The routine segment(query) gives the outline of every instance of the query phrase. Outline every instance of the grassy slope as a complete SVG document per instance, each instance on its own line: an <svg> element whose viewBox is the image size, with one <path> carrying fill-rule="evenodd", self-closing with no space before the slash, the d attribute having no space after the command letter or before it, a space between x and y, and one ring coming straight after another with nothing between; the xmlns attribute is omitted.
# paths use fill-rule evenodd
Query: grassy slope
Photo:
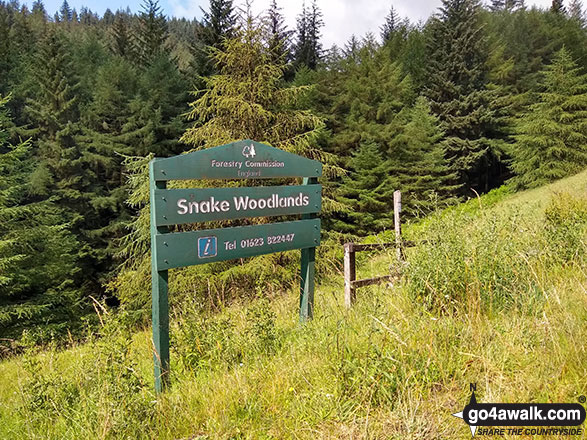
<svg viewBox="0 0 587 440"><path fill-rule="evenodd" d="M480 402L575 401L578 395L587 393L587 358L585 344L587 337L587 277L584 267L572 267L557 272L545 281L548 294L538 313L527 314L516 310L491 314L474 311L435 316L409 297L403 286L361 288L358 303L349 313L342 305L342 277L325 280L316 291L316 319L304 326L297 325L297 299L294 291L272 301L279 344L268 354L250 349L240 362L212 362L212 368L193 371L176 361L180 357L172 352L173 384L171 390L153 404L154 419L142 421L138 434L116 434L106 410L77 406L74 412L55 407L51 417L34 419L21 407L28 378L21 358L0 363L0 438L147 438L354 439L470 439L465 423L450 414L462 410L468 399L468 382L477 382ZM507 197L489 209L505 211L515 209L529 218L539 219L551 195L560 190L582 195L587 194L587 171L549 186ZM41 353L37 358L45 369L82 383L93 358L92 346L82 345L60 353ZM131 348L141 377L150 383L152 366L149 330L135 334ZM236 335L247 335L247 307L236 305L222 312L236 327ZM394 262L385 254L365 261L358 275L382 274ZM115 404L125 406L129 397L122 394ZM417 234L417 226L407 233ZM239 340L245 347L247 336ZM485 203L484 199L468 203Z"/></svg>

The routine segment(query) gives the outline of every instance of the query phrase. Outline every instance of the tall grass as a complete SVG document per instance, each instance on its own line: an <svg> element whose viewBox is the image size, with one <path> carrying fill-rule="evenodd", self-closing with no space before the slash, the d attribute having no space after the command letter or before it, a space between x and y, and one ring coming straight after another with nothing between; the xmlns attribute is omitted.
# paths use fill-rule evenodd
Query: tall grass
<svg viewBox="0 0 587 440"><path fill-rule="evenodd" d="M159 397L152 392L152 359L150 330L132 334L128 316L100 311L100 334L91 336L88 343L62 352L53 347L39 353L31 344L23 357L0 363L0 438L15 439L427 439L470 439L470 432L464 423L450 414L462 410L468 399L468 382L477 382L479 400L489 402L572 402L587 390L587 268L585 262L585 199L569 195L555 195L544 211L521 207L506 212L481 210L446 213L428 221L419 238L427 242L409 252L404 282L392 288L378 287L359 289L357 305L350 311L343 309L341 277L324 278L316 294L315 320L301 326L297 324L297 289L268 298L266 292L255 292L256 299L214 312L188 301L173 309L171 319L172 353L171 389ZM378 275L394 261L382 254L367 264Z"/></svg>

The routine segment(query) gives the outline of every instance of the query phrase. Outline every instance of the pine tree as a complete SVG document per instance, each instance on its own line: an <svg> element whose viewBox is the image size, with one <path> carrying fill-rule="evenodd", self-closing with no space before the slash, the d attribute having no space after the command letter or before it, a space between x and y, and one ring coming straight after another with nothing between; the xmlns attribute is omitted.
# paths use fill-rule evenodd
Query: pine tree
<svg viewBox="0 0 587 440"><path fill-rule="evenodd" d="M321 29L324 25L321 12L317 5L316 0L314 0L310 8L306 8L305 3L303 3L301 14L297 17L296 39L294 47L294 66L298 68L305 66L313 70L317 68L322 56L322 45L320 41L321 33Z"/></svg>
<svg viewBox="0 0 587 440"><path fill-rule="evenodd" d="M568 13L569 17L577 21L585 27L587 20L585 13L583 9L581 0L572 0L569 4Z"/></svg>
<svg viewBox="0 0 587 440"><path fill-rule="evenodd" d="M100 274L110 267L110 261L98 232L107 217L97 200L104 188L100 180L99 170L107 160L94 152L85 150L80 138L82 134L79 104L79 82L76 77L68 47L66 36L56 29L50 29L39 44L37 56L32 67L36 83L28 100L26 109L30 123L34 128L26 133L32 136L36 147L34 152L36 168L30 176L35 196L44 199L51 198L63 214L63 220L68 222L70 229L75 235L80 244L77 250L77 257L85 278L76 280L79 288L83 283L86 294L100 295L101 288Z"/></svg>
<svg viewBox="0 0 587 440"><path fill-rule="evenodd" d="M117 11L113 24L110 30L111 39L110 48L114 54L128 59L132 59L135 57L133 48L132 33L130 29L130 17L126 14L120 11Z"/></svg>
<svg viewBox="0 0 587 440"><path fill-rule="evenodd" d="M214 72L213 51L222 49L224 44L225 40L231 38L236 30L237 17L233 5L233 0L210 0L209 11L202 10L203 14L202 25L199 29L199 46L196 53L200 72L204 75L208 75Z"/></svg>
<svg viewBox="0 0 587 440"><path fill-rule="evenodd" d="M69 5L67 1L68 0L63 0L63 2L60 8L59 13L59 17L61 22L71 22L72 20L72 10Z"/></svg>
<svg viewBox="0 0 587 440"><path fill-rule="evenodd" d="M563 2L563 0L552 0L551 8L550 11L557 14L565 14L566 12Z"/></svg>
<svg viewBox="0 0 587 440"><path fill-rule="evenodd" d="M489 179L492 167L496 165L496 153L487 135L494 123L491 110L492 94L487 88L488 80L488 70L487 66L488 48L479 14L480 7L476 0L444 0L440 15L433 18L428 27L428 83L424 90L424 94L430 101L433 112L439 116L447 137L447 154L452 170L459 173L459 179L466 191L470 186L481 191L488 190L491 186Z"/></svg>
<svg viewBox="0 0 587 440"><path fill-rule="evenodd" d="M392 5L388 14L385 18L385 22L381 27L381 36L383 43L387 42L392 36L398 30L400 26L401 20L399 15Z"/></svg>
<svg viewBox="0 0 587 440"><path fill-rule="evenodd" d="M29 196L33 191L29 177L34 165L30 141L13 146L8 143L10 122L5 107L7 100L0 96L0 334L4 337L16 337L25 328L30 328L35 324L47 325L72 320L80 296L72 288L71 280L75 275L75 257L76 241L63 222L62 213L51 200L37 200Z"/></svg>
<svg viewBox="0 0 587 440"><path fill-rule="evenodd" d="M287 29L284 23L285 19L281 12L281 8L277 4L277 0L271 0L270 6L265 19L267 23L268 35L267 37L269 48L273 54L275 63L280 59L283 59L286 63L291 59L290 44L290 39L293 32Z"/></svg>
<svg viewBox="0 0 587 440"><path fill-rule="evenodd" d="M539 95L539 99L519 121L515 147L513 153L512 167L517 176L513 179L517 186L524 188L536 187L579 171L587 165L587 75L583 74L571 57L568 51L563 47L555 56L551 64L543 70L543 90Z"/></svg>
<svg viewBox="0 0 587 440"><path fill-rule="evenodd" d="M455 184L458 175L450 171L449 164L445 157L445 146L444 135L437 116L431 113L430 105L425 98L419 97L416 101L414 107L406 112L405 122L396 136L392 140L389 155L392 164L389 168L394 188L402 191L402 210L409 216L427 214L436 208L439 201L447 202L451 201L459 186Z"/></svg>
<svg viewBox="0 0 587 440"><path fill-rule="evenodd" d="M338 215L333 224L334 228L342 232L347 232L363 236L370 235L393 227L393 192L397 189L390 180L390 174L391 164L389 160L385 160L377 144L371 140L361 144L359 148L352 153L352 157L348 163L349 173L344 179L338 192L341 200L350 210Z"/></svg>
<svg viewBox="0 0 587 440"><path fill-rule="evenodd" d="M167 37L167 24L165 16L161 13L161 9L157 0L143 0L142 9L144 10L139 14L138 21L138 27L134 35L134 51L139 65L144 67L149 65L163 52L163 45Z"/></svg>

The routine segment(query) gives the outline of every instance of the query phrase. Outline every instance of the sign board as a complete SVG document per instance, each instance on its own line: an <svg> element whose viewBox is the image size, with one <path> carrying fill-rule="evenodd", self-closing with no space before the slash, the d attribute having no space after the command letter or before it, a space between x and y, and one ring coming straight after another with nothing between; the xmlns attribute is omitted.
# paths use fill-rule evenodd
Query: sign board
<svg viewBox="0 0 587 440"><path fill-rule="evenodd" d="M161 392L168 380L169 372L168 269L254 256L301 248L300 320L311 319L313 311L315 248L320 244L320 220L317 216L321 209L321 187L316 180L322 173L322 165L318 162L253 141L245 140L209 149L163 159L154 159L150 164L151 245L154 361L156 391ZM172 189L167 189L167 181L174 180L218 179L272 179L286 177L303 177L303 185ZM168 226L258 217L273 217L301 215L299 220L247 226L205 229L187 232L170 232Z"/></svg>

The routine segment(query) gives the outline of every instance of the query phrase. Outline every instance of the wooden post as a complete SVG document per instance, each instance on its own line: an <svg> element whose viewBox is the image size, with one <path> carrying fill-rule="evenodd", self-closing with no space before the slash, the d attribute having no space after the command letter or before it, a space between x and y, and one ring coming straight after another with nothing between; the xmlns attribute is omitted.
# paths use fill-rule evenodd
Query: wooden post
<svg viewBox="0 0 587 440"><path fill-rule="evenodd" d="M301 323L313 318L314 299L315 281L314 283L315 273L315 256L316 250L315 246L310 248L305 248L301 250L301 274L299 318ZM317 178L303 178L303 184L307 185L319 183ZM307 219L316 218L316 214L303 214L301 219Z"/></svg>
<svg viewBox="0 0 587 440"><path fill-rule="evenodd" d="M352 285L352 283L356 278L355 256L354 243L346 243L344 246L344 278L345 300L345 307L350 308L355 301L356 294L355 289Z"/></svg>
<svg viewBox="0 0 587 440"><path fill-rule="evenodd" d="M403 248L401 236L401 225L400 221L401 203L401 193L399 190L395 190L393 195L394 197L394 224L395 232L396 250L396 254L399 261L403 261Z"/></svg>
<svg viewBox="0 0 587 440"><path fill-rule="evenodd" d="M166 189L166 181L156 181L154 177L153 164L152 160L149 165L150 182L151 236L151 243L152 305L153 348L155 385L156 393L161 393L168 384L169 380L169 324L168 301L168 270L158 270L157 264L155 240L155 235L159 233L168 233L168 226L162 226L157 227L154 213L155 201L155 189Z"/></svg>

